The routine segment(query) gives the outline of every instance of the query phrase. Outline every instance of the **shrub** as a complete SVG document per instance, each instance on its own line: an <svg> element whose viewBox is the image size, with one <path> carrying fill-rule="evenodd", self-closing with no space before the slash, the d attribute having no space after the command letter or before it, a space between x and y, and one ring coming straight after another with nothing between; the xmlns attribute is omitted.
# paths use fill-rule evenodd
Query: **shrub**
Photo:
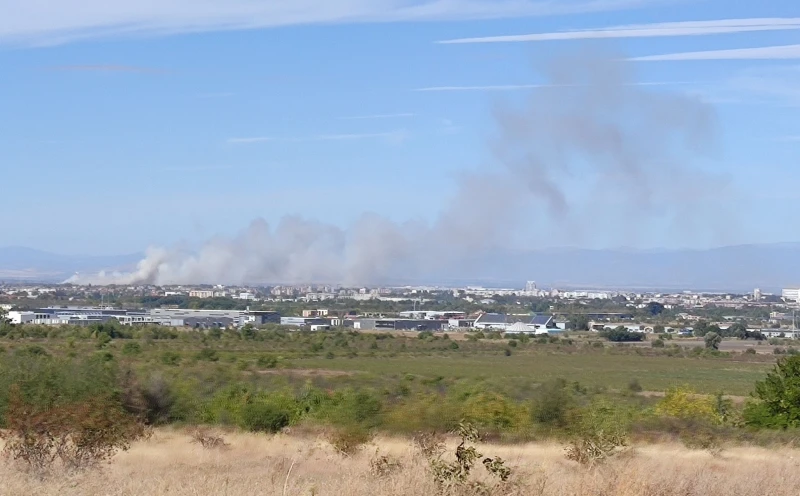
<svg viewBox="0 0 800 496"><path fill-rule="evenodd" d="M277 402L271 402L262 400L258 400L244 405L241 411L241 416L243 427L250 431L257 432L276 433L291 423L293 413L290 408Z"/></svg>
<svg viewBox="0 0 800 496"><path fill-rule="evenodd" d="M757 354L756 350L753 348L749 348L744 351L745 354L749 354L753 355Z"/></svg>
<svg viewBox="0 0 800 496"><path fill-rule="evenodd" d="M370 461L370 472L377 477L386 477L399 470L403 467L402 463L398 460L387 455L380 455L378 449L376 449L375 456Z"/></svg>
<svg viewBox="0 0 800 496"><path fill-rule="evenodd" d="M176 366L180 364L181 360L181 355L176 352L172 351L166 351L161 354L160 359L161 363L165 365L172 366Z"/></svg>
<svg viewBox="0 0 800 496"><path fill-rule="evenodd" d="M229 445L221 435L206 428L196 428L191 434L192 443L198 444L202 447L208 449L225 449L229 447Z"/></svg>
<svg viewBox="0 0 800 496"><path fill-rule="evenodd" d="M361 450L365 444L371 441L373 437L372 431L362 426L353 425L335 429L329 433L328 440L337 453L343 456L352 456Z"/></svg>
<svg viewBox="0 0 800 496"><path fill-rule="evenodd" d="M172 418L172 410L176 402L175 396L169 383L160 375L153 375L145 386L140 389L145 418L149 424L156 425L168 423Z"/></svg>
<svg viewBox="0 0 800 496"><path fill-rule="evenodd" d="M42 346L36 345L30 345L16 350L16 354L21 356L40 357L50 357L50 355Z"/></svg>
<svg viewBox="0 0 800 496"><path fill-rule="evenodd" d="M469 478L476 461L484 456L471 444L480 441L480 434L474 426L466 422L461 422L454 432L461 440L455 451L455 461L449 463L443 460L441 453L434 458L429 458L429 466L435 482L442 492L456 490L470 489L473 494L491 494L492 490L484 484L477 482L470 482ZM511 469L505 466L505 462L499 457L485 458L481 461L485 469L499 480L499 484L503 484L508 481L512 473Z"/></svg>
<svg viewBox="0 0 800 496"><path fill-rule="evenodd" d="M643 388L637 379L633 378L628 384L628 390L635 393L642 392Z"/></svg>
<svg viewBox="0 0 800 496"><path fill-rule="evenodd" d="M654 348L664 348L665 346L665 342L661 339L657 339L653 341L652 340L651 346Z"/></svg>
<svg viewBox="0 0 800 496"><path fill-rule="evenodd" d="M704 337L705 347L708 349L718 350L719 346L722 341L722 337L719 333L715 332L708 332Z"/></svg>
<svg viewBox="0 0 800 496"><path fill-rule="evenodd" d="M445 437L434 432L417 433L412 439L413 446L427 459L431 459L440 456L445 450Z"/></svg>
<svg viewBox="0 0 800 496"><path fill-rule="evenodd" d="M142 350L140 344L136 342L128 342L123 345L122 350L122 354L128 356L133 356L141 354Z"/></svg>
<svg viewBox="0 0 800 496"><path fill-rule="evenodd" d="M644 337L643 333L629 331L624 327L620 326L614 329L608 329L600 332L600 336L605 338L613 342L632 342L643 341Z"/></svg>
<svg viewBox="0 0 800 496"><path fill-rule="evenodd" d="M209 348L202 348L196 355L197 360L214 362L219 361L219 356L217 351L213 349Z"/></svg>
<svg viewBox="0 0 800 496"><path fill-rule="evenodd" d="M628 431L630 424L630 415L613 404L605 402L598 402L580 412L572 439L566 449L566 457L581 464L590 466L601 462L614 455L628 444Z"/></svg>
<svg viewBox="0 0 800 496"><path fill-rule="evenodd" d="M536 390L533 402L531 406L531 417L534 422L555 428L565 428L569 422L569 415L574 406L574 402L566 388L567 385L563 378L555 381L543 384Z"/></svg>
<svg viewBox="0 0 800 496"><path fill-rule="evenodd" d="M269 369L273 369L277 367L278 361L276 357L269 355L263 355L258 358L257 363L258 367Z"/></svg>
<svg viewBox="0 0 800 496"><path fill-rule="evenodd" d="M464 418L482 430L490 430L494 433L500 433L518 430L526 423L526 418L528 411L503 395L496 393L483 392L478 394L472 395L466 400L463 406Z"/></svg>
<svg viewBox="0 0 800 496"><path fill-rule="evenodd" d="M108 397L100 396L80 402L44 408L29 403L22 396L16 385L11 392L7 418L7 429L0 434L5 443L4 453L7 457L23 463L29 471L42 475L51 469L56 460L60 460L64 467L71 470L81 470L94 467L112 457L120 450L128 450L132 442L145 436L149 433L142 423L124 411L119 404Z"/></svg>
<svg viewBox="0 0 800 496"><path fill-rule="evenodd" d="M664 398L655 406L655 413L662 416L684 419L691 419L699 421L705 421L713 423L721 423L722 418L715 407L714 399L705 396L701 396L694 393L694 391L687 387L675 387L668 390Z"/></svg>

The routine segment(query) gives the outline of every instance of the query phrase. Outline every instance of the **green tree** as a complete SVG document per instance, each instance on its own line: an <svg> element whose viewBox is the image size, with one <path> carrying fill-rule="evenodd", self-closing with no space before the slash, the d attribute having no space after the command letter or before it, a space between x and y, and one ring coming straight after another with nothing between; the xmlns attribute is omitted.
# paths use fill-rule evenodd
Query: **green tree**
<svg viewBox="0 0 800 496"><path fill-rule="evenodd" d="M718 333L714 332L709 332L704 336L705 344L706 348L710 349L719 350L719 345L722 341L722 337Z"/></svg>
<svg viewBox="0 0 800 496"><path fill-rule="evenodd" d="M763 381L756 382L755 395L761 402L749 404L745 411L745 418L748 423L765 427L782 428L795 428L800 427L800 355L793 355L781 359Z"/></svg>
<svg viewBox="0 0 800 496"><path fill-rule="evenodd" d="M747 327L743 324L739 322L736 322L729 327L725 332L725 335L729 337L735 337L739 339L747 339L748 335Z"/></svg>
<svg viewBox="0 0 800 496"><path fill-rule="evenodd" d="M588 330L589 320L586 315L577 314L569 318L569 321L573 330L582 331Z"/></svg>
<svg viewBox="0 0 800 496"><path fill-rule="evenodd" d="M650 315L655 316L660 315L664 310L664 305L658 302L650 302L647 306L647 310Z"/></svg>
<svg viewBox="0 0 800 496"><path fill-rule="evenodd" d="M709 326L708 322L700 320L693 327L693 332L694 336L699 337L703 337L709 332L708 328Z"/></svg>
<svg viewBox="0 0 800 496"><path fill-rule="evenodd" d="M241 330L241 334L244 339L251 340L256 338L257 332L256 328L250 323L243 326Z"/></svg>
<svg viewBox="0 0 800 496"><path fill-rule="evenodd" d="M9 333L13 326L8 318L8 314L5 309L0 307L0 336L4 336Z"/></svg>

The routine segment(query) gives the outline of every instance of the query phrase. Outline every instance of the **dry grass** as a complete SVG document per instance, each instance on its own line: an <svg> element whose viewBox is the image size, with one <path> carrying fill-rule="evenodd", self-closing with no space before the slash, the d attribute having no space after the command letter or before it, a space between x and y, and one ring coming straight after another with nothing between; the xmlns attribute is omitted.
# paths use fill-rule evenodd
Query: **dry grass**
<svg viewBox="0 0 800 496"><path fill-rule="evenodd" d="M373 446L351 457L341 457L321 438L294 435L264 436L236 433L224 434L231 447L225 451L204 449L192 442L188 432L161 430L149 440L138 443L128 452L118 455L112 463L98 471L55 477L42 481L19 472L6 462L0 465L0 494L5 495L208 495L387 495L428 495L437 493L423 461L416 453L408 440L377 438ZM610 461L606 465L590 470L566 460L561 446L537 444L512 446L479 445L480 450L487 456L501 456L514 471L511 490L504 493L521 495L714 496L796 495L800 486L800 451L747 448L730 449L717 456L672 445L644 446ZM376 457L377 453L402 461L402 466L386 474L376 475L370 464Z"/></svg>

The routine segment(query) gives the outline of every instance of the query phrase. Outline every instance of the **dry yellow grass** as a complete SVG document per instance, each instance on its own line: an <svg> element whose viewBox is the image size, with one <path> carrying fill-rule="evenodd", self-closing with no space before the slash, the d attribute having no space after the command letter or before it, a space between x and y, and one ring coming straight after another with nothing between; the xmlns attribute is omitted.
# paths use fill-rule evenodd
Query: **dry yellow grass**
<svg viewBox="0 0 800 496"><path fill-rule="evenodd" d="M192 443L188 433L162 429L150 440L136 444L129 452L118 455L111 464L99 470L82 474L55 476L42 480L23 474L7 463L0 464L0 495L108 496L113 495L361 495L365 496L426 495L437 493L424 461L419 459L409 442L396 439L378 439L356 456L344 459L320 438L283 435L271 437L240 433L224 434L231 447L223 450L209 450ZM800 451L751 448L730 449L717 456L672 445L643 446L610 461L606 465L590 470L565 459L561 446L542 444L499 446L481 444L480 449L486 456L502 456L514 470L514 485L505 494L531 495L688 496L696 495L713 496L797 495L800 491ZM402 462L403 467L384 477L372 475L369 461L375 457L376 450Z"/></svg>

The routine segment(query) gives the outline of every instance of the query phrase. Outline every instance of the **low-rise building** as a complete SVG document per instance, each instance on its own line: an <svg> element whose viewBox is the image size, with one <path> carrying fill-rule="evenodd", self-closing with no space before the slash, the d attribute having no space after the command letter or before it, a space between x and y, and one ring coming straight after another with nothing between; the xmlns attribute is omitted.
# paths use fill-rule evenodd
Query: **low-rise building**
<svg viewBox="0 0 800 496"><path fill-rule="evenodd" d="M7 316L8 320L13 324L24 324L31 323L35 320L36 316L34 312L24 311L8 311Z"/></svg>
<svg viewBox="0 0 800 496"><path fill-rule="evenodd" d="M490 329L505 330L508 323L508 318L506 314L492 313L484 313L477 317L472 326L478 329Z"/></svg>
<svg viewBox="0 0 800 496"><path fill-rule="evenodd" d="M207 299L205 298L212 298L216 295L214 291L200 290L194 290L189 292L189 296L191 297Z"/></svg>

